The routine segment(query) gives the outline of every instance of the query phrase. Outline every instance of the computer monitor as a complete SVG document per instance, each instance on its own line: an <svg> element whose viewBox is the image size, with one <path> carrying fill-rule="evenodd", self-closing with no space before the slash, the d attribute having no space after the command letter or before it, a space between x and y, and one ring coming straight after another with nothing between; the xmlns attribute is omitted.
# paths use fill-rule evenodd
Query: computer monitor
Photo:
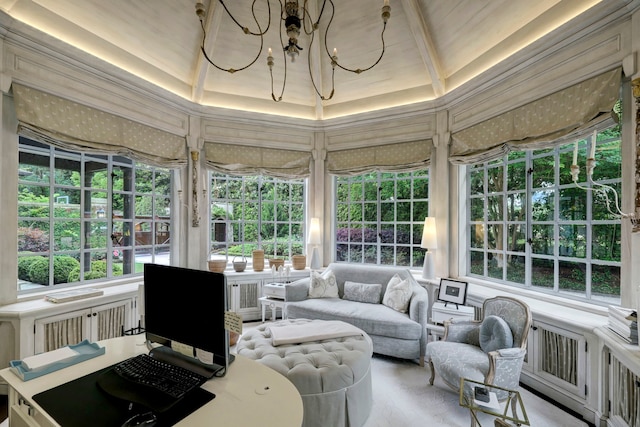
<svg viewBox="0 0 640 427"><path fill-rule="evenodd" d="M201 270L146 263L144 267L144 325L146 337L149 343L157 343L163 345L152 350L152 355L186 367L200 373L204 370L206 376L224 375L230 362L229 347L229 334L224 325L224 318L227 307L227 291L226 278L224 274ZM171 350L172 343L179 343L193 348L193 355L184 357Z"/></svg>

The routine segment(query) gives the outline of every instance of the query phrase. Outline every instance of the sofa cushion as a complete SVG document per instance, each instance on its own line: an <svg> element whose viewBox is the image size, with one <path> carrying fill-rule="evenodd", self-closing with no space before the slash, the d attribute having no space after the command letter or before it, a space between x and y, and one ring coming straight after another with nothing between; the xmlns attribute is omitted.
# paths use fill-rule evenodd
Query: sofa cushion
<svg viewBox="0 0 640 427"><path fill-rule="evenodd" d="M382 284L371 284L346 281L344 285L344 299L357 302L370 303L376 304L380 303L380 297L382 289Z"/></svg>
<svg viewBox="0 0 640 427"><path fill-rule="evenodd" d="M409 304L413 291L410 282L406 279L404 280L397 274L392 277L387 286L382 302L384 305L402 313L406 313L408 309Z"/></svg>
<svg viewBox="0 0 640 427"><path fill-rule="evenodd" d="M505 320L495 315L489 315L484 318L480 327L480 332L479 336L480 346L485 353L501 349L509 348L513 346L513 336L509 326Z"/></svg>
<svg viewBox="0 0 640 427"><path fill-rule="evenodd" d="M370 335L376 335L411 340L419 340L422 336L422 328L420 324L410 319L408 315L401 313L381 304L367 304L336 298L319 298L287 303L287 318L301 318L331 320L341 320L351 324L363 330Z"/></svg>
<svg viewBox="0 0 640 427"><path fill-rule="evenodd" d="M314 271L311 272L311 277L309 289L309 298L334 298L338 297L338 289L335 276L332 270L328 269L321 274Z"/></svg>

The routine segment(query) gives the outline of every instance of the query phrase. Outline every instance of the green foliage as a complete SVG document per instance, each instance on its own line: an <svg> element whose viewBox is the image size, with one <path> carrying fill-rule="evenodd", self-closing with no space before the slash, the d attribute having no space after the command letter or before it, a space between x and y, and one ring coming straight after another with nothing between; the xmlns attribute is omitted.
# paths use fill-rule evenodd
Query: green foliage
<svg viewBox="0 0 640 427"><path fill-rule="evenodd" d="M46 285L49 285L49 262L47 258L41 256L41 259L36 260L32 262L29 268L28 273L29 281L35 283Z"/></svg>
<svg viewBox="0 0 640 427"><path fill-rule="evenodd" d="M54 284L63 283L67 283L68 278L70 273L74 268L79 267L79 262L71 256L62 255L60 256L54 256L53 260L54 276ZM40 284L49 285L49 260L45 257L38 257L40 258L33 261L30 266L28 272L29 281Z"/></svg>
<svg viewBox="0 0 640 427"><path fill-rule="evenodd" d="M90 280L104 278L108 277L107 270L107 262L104 260L100 260L96 261L91 261L91 270L84 273L84 280ZM68 282L78 282L80 279L80 265L79 265L69 273ZM121 276L123 273L123 268L121 263L112 263L113 273L114 276Z"/></svg>
<svg viewBox="0 0 640 427"><path fill-rule="evenodd" d="M79 266L79 262L74 258L70 256L54 256L54 284L63 283L67 283L70 271Z"/></svg>
<svg viewBox="0 0 640 427"><path fill-rule="evenodd" d="M28 256L24 257L20 257L18 263L18 279L23 280L29 281L29 270L31 266L36 260L41 259L47 259L41 256Z"/></svg>

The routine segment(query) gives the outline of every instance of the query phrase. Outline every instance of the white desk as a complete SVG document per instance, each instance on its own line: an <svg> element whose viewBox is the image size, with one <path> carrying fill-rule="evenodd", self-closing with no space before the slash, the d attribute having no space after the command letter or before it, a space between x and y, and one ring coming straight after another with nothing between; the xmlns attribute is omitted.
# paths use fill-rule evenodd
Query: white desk
<svg viewBox="0 0 640 427"><path fill-rule="evenodd" d="M230 366L226 376L208 381L201 387L217 395L214 399L175 425L184 427L247 426L301 427L303 418L303 407L300 395L294 385L279 373L259 363L242 356L236 355L236 359ZM144 343L144 334L117 338L98 342L106 348L106 354L38 378L24 382L8 368L1 370L0 375L9 384L9 426L31 426L40 427L60 426L31 398L36 394L109 366L136 354L148 351Z"/></svg>

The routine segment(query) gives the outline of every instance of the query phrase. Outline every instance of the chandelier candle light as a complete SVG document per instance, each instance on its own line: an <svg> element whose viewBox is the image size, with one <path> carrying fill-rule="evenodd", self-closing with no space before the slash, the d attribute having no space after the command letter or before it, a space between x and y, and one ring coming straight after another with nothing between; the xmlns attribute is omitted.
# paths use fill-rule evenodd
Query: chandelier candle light
<svg viewBox="0 0 640 427"><path fill-rule="evenodd" d="M635 213L623 213L620 206L619 196L615 188L610 186L593 181L592 177L594 169L596 165L595 156L596 146L597 130L594 130L590 146L589 156L587 158L585 168L586 168L587 180L591 187L582 186L578 182L578 177L580 172L580 168L577 163L578 157L578 140L574 144L573 159L570 171L574 183L577 187L586 191L592 191L599 192L605 199L607 209L609 213L618 218L628 218L634 226L640 221L636 218ZM613 193L616 212L611 209L608 193L610 191Z"/></svg>
<svg viewBox="0 0 640 427"><path fill-rule="evenodd" d="M327 21L324 36L325 50L332 66L331 91L328 96L324 96L317 86L312 69L312 55L308 54L308 69L311 81L315 91L321 100L331 100L335 93L335 67L357 74L370 70L378 64L384 55L385 49L384 35L387 22L390 17L390 9L389 0L384 0L381 13L383 24L381 35L382 46L380 55L373 64L365 68L351 69L339 64L337 54L337 48L333 48L333 54L329 54L329 49L327 45L328 37L335 12L334 0L323 0L319 15L314 23L307 5L308 0L300 1L288 1L278 0L280 7L280 19L285 23L280 29L281 33L280 38L282 50L284 68L282 88L279 96L275 96L274 87L273 68L275 64L272 47L268 47L267 62L271 79L271 96L276 103L282 100L286 84L287 72L286 54L290 57L293 64L303 48L299 44L298 40L302 29L309 38L308 48L310 52L316 32L320 33L320 21L325 15ZM268 20L265 30L260 24L255 14L255 8L258 0L252 0L251 12L258 31L253 31L239 23L226 5L223 0L218 0L232 21L241 28L244 34L259 37L260 41L260 47L256 57L247 64L239 68L224 68L214 63L205 50L206 33L205 26L206 11L203 3L196 3L196 14L200 21L203 33L201 50L205 59L217 69L233 74L251 67L261 55L264 47L264 38L271 26L271 0L265 0L268 12ZM332 7L330 12L326 11L327 2ZM287 44L283 43L285 38L289 39Z"/></svg>

